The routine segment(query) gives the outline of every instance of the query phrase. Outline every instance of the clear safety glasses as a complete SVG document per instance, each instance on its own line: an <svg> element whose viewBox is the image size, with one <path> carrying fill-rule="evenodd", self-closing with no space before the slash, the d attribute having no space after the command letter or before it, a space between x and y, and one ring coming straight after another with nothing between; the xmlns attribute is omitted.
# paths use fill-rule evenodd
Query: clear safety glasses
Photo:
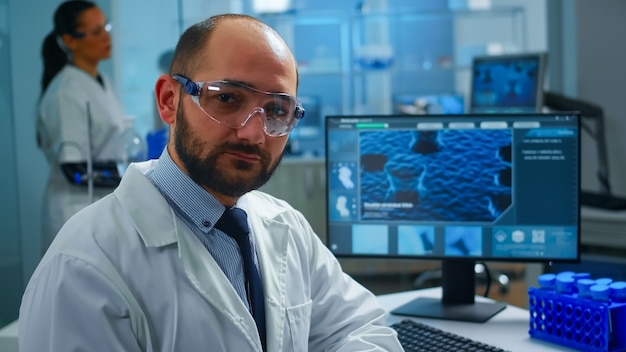
<svg viewBox="0 0 626 352"><path fill-rule="evenodd" d="M70 33L71 36L75 38L83 38L89 35L95 37L99 37L103 34L106 33L110 33L112 29L112 25L110 23L106 23L104 26L100 26L96 27L84 32L76 32Z"/></svg>
<svg viewBox="0 0 626 352"><path fill-rule="evenodd" d="M285 135L294 129L299 121L304 115L304 109L301 104L296 98L284 93L274 93L261 91L237 82L227 81L194 82L180 74L171 76L182 85L186 93L190 95L194 103L208 116L213 120L229 128L240 129L256 114L260 114L264 122L264 132L269 136L277 137Z"/></svg>

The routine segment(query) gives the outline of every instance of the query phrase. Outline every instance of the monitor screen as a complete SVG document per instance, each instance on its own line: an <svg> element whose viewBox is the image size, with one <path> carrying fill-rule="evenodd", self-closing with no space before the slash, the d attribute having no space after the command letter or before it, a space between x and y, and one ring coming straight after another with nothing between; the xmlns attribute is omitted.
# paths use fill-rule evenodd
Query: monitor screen
<svg viewBox="0 0 626 352"><path fill-rule="evenodd" d="M328 116L325 123L327 175L327 245L337 257L355 257L443 259L444 302L447 294L466 292L459 302L472 303L474 296L473 268L476 261L577 261L579 257L579 203L580 119L577 113L520 114L402 115L368 116ZM446 281L463 286L446 292ZM471 280L463 284L463 270L468 270Z"/></svg>
<svg viewBox="0 0 626 352"><path fill-rule="evenodd" d="M474 57L472 64L471 83L469 106L469 111L475 113L532 112L541 111L542 104L544 75L546 63L546 55L542 53L530 53L524 54Z"/></svg>

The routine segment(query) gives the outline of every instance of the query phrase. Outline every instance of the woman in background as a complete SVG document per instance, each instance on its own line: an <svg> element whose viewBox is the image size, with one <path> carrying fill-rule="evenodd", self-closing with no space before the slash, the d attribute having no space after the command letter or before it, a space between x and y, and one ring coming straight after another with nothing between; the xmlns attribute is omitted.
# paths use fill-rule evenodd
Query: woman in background
<svg viewBox="0 0 626 352"><path fill-rule="evenodd" d="M120 142L126 126L123 110L114 93L110 82L98 69L99 62L111 56L111 45L110 26L100 8L90 1L75 0L62 3L54 13L54 29L44 40L42 50L44 69L42 80L42 95L38 106L37 138L39 146L45 154L51 168L43 206L42 231L42 250L46 250L65 221L76 212L94 201L113 191L120 178L116 165L121 153Z"/></svg>

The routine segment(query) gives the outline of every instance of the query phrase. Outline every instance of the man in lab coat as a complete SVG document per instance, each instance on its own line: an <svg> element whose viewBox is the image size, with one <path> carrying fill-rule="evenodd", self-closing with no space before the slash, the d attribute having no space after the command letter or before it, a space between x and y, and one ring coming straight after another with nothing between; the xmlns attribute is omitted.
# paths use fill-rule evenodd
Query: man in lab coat
<svg viewBox="0 0 626 352"><path fill-rule="evenodd" d="M160 159L132 165L113 194L80 211L65 224L29 281L20 309L19 335L20 351L290 351L402 351L394 331L384 325L385 313L371 293L342 272L339 263L323 245L302 214L283 201L255 190L268 180L279 163L290 132L304 113L296 97L298 78L295 60L284 41L269 27L245 15L218 15L189 28L181 37L174 56L171 75L161 75L156 84L157 103L163 121L170 125L170 140ZM222 213L231 208L247 211L250 239L263 288L265 318L257 325L252 315L238 244L215 226ZM298 187L297 179L286 187ZM261 324L267 333L260 337Z"/></svg>

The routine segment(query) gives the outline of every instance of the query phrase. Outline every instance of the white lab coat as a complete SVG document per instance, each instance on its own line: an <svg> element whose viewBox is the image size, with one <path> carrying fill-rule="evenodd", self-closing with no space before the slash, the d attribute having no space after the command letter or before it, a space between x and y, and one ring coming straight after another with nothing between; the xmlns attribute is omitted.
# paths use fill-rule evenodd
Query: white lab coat
<svg viewBox="0 0 626 352"><path fill-rule="evenodd" d="M253 318L216 262L182 220L177 217L154 185L143 175L156 161L131 165L115 193L86 208L67 222L33 274L23 297L19 320L19 343L21 352L65 351L74 350L107 351L260 351L260 341ZM254 191L242 196L237 205L248 212L250 225L254 234L261 274L264 286L268 351L402 351L394 331L384 325L385 313L372 294L342 272L339 263L320 241L302 215L284 202L262 192Z"/></svg>
<svg viewBox="0 0 626 352"><path fill-rule="evenodd" d="M114 93L110 81L102 74L104 87L93 77L77 67L68 64L53 79L40 101L37 125L37 133L40 140L40 147L45 154L50 166L50 172L43 206L42 229L42 244L45 250L65 221L72 215L90 203L87 187L74 185L67 181L59 166L62 162L86 162L90 148L93 161L116 160L120 152L120 140L125 127L123 110ZM94 188L93 199L98 199L112 192L114 188ZM91 118L91 128L88 129L87 118L87 104ZM91 139L91 146L87 143Z"/></svg>

